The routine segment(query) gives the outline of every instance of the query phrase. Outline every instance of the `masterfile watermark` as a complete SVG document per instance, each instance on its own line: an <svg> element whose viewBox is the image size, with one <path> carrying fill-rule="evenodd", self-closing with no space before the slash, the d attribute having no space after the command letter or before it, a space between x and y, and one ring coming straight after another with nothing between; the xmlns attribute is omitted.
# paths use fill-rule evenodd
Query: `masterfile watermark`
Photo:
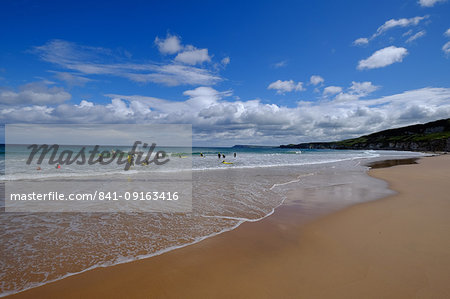
<svg viewBox="0 0 450 299"><path fill-rule="evenodd" d="M178 192L155 192L124 192L123 194L116 192L100 192L96 191L95 193L71 193L66 196L66 194L53 191L46 193L38 193L34 192L30 193L11 193L9 199L12 201L98 201L115 201L123 199L127 201L134 200L134 201L139 200L141 201L146 200L153 200L151 201L159 200L176 201L180 198Z"/></svg>
<svg viewBox="0 0 450 299"><path fill-rule="evenodd" d="M0 176L0 182L5 185L3 197L5 201L5 212L147 212L184 213L192 211L192 130L191 125L138 125L134 124L92 125L73 125L25 124L11 125L5 126L5 174Z"/></svg>
<svg viewBox="0 0 450 299"><path fill-rule="evenodd" d="M140 141L135 141L130 152L126 153L120 149L108 151L110 150L99 151L100 145L95 145L92 150L86 150L85 146L82 147L77 151L67 149L60 152L60 145L56 144L51 145L45 144L40 145L34 144L27 147L31 151L26 162L27 165L33 164L36 154L40 154L36 161L36 165L41 165L49 153L48 161L47 159L49 165L70 165L74 163L81 165L85 164L92 165L98 164L107 165L115 162L119 165L125 165L123 170L129 170L131 166L136 163L137 164L145 163L147 165L154 163L156 165L163 165L170 161L165 150L160 150L153 154L156 147L156 142L149 145ZM142 150L138 152L137 147L142 144ZM147 150L146 154L143 150Z"/></svg>

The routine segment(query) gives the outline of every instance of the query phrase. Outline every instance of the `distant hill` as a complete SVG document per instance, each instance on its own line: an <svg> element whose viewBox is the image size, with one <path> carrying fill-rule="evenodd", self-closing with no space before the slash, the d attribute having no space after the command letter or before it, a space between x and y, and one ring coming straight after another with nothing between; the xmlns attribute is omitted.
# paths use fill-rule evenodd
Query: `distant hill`
<svg viewBox="0 0 450 299"><path fill-rule="evenodd" d="M277 148L277 146L269 146L253 145L235 145L231 148L236 148L240 149L247 148L253 149L268 148Z"/></svg>
<svg viewBox="0 0 450 299"><path fill-rule="evenodd" d="M386 130L356 138L332 142L316 142L295 144L281 145L280 148L319 149L352 149L361 150L365 149L388 150L423 151L443 151L450 152L450 118L432 122L393 129Z"/></svg>

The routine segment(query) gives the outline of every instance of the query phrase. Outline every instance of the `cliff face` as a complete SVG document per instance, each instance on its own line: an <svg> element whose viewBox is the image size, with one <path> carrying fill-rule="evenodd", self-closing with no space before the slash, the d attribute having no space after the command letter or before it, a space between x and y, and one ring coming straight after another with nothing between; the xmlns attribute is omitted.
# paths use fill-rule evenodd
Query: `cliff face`
<svg viewBox="0 0 450 299"><path fill-rule="evenodd" d="M333 142L318 142L295 144L285 145L281 145L280 148L321 149L360 149L396 150L415 151L445 151L450 152L450 118L423 124L387 130L356 138Z"/></svg>

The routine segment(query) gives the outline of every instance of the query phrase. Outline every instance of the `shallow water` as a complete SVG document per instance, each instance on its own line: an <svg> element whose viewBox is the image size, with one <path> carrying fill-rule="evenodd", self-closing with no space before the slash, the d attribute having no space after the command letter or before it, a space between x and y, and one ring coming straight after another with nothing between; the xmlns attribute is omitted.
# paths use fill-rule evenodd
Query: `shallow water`
<svg viewBox="0 0 450 299"><path fill-rule="evenodd" d="M216 153L218 149L201 150L208 155L204 159L194 153L192 161L193 200L192 213L0 213L0 284L1 296L36 286L96 267L107 266L151 256L194 243L206 238L235 228L245 221L257 221L269 215L285 200L287 192L294 188L301 190L299 200L307 215L318 209L332 210L343 206L387 196L390 192L385 183L365 175L367 167L363 166L368 160L417 156L421 154L416 153L348 151L315 151L296 153L282 153L265 149L258 152L239 152L233 164L225 166L219 162ZM76 176L69 172L65 175L76 183L78 179L98 180L98 174L81 174L75 171ZM145 170L138 169L135 173L122 175L145 176ZM20 182L24 175L32 175L22 173L18 177L5 179ZM38 180L45 179L39 174Z"/></svg>

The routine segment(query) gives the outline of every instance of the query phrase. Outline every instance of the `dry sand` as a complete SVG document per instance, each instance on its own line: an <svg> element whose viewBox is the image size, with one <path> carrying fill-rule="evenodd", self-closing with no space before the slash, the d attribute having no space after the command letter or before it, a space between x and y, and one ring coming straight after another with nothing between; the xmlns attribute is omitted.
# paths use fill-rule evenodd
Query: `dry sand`
<svg viewBox="0 0 450 299"><path fill-rule="evenodd" d="M290 195L290 199L271 216L259 222L242 224L238 229L181 249L152 258L107 268L99 268L11 296L19 298L244 298L450 298L450 155L420 159L419 165L407 165L371 170L370 175L389 181L390 187L399 193L384 199L356 205L305 224L301 211L295 201L295 191Z"/></svg>

